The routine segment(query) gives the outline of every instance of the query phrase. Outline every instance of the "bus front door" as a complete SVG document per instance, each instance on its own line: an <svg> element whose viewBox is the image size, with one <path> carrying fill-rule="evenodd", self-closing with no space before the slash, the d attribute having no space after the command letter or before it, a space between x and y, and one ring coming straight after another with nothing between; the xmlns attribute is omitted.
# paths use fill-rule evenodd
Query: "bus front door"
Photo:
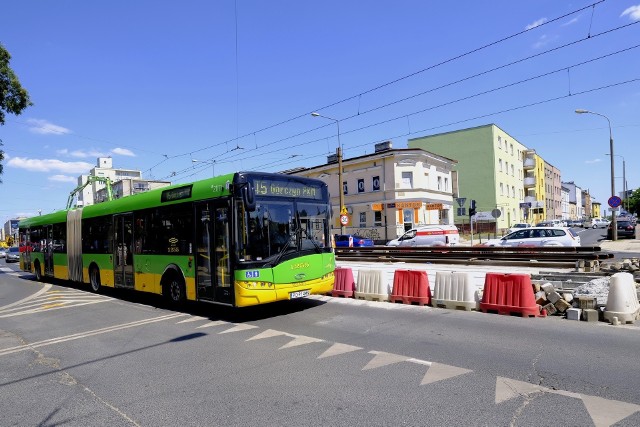
<svg viewBox="0 0 640 427"><path fill-rule="evenodd" d="M133 221L132 214L114 215L115 242L114 267L114 283L116 287L134 288L133 269L133 255L132 251L133 233Z"/></svg>
<svg viewBox="0 0 640 427"><path fill-rule="evenodd" d="M226 304L233 304L234 296L231 278L229 249L230 245L229 222L229 209L227 201L215 202L211 201L202 203L196 205L197 265L197 296L199 300L213 301Z"/></svg>

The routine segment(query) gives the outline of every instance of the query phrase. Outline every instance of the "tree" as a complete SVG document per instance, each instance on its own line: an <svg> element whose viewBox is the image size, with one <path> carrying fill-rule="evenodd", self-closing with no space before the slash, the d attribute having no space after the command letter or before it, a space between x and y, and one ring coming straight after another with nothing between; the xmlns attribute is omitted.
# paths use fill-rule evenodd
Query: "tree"
<svg viewBox="0 0 640 427"><path fill-rule="evenodd" d="M628 199L625 203L628 204L628 211L631 213L640 213L640 189L635 189L637 190L633 191Z"/></svg>
<svg viewBox="0 0 640 427"><path fill-rule="evenodd" d="M0 43L0 126L4 125L5 121L5 115L8 113L18 115L29 106L33 105L30 100L28 92L21 85L16 75L9 65L11 56L7 50ZM3 172L3 167L2 162L4 159L4 152L0 149L0 176ZM0 147L3 145L0 139Z"/></svg>

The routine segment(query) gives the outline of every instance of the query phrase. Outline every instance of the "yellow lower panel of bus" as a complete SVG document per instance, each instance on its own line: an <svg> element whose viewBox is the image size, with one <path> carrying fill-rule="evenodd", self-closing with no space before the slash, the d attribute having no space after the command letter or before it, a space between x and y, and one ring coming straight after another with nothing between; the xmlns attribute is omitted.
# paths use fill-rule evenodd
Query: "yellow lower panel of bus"
<svg viewBox="0 0 640 427"><path fill-rule="evenodd" d="M68 267L65 265L54 265L54 278L58 279L67 280L68 280Z"/></svg>
<svg viewBox="0 0 640 427"><path fill-rule="evenodd" d="M114 274L113 270L100 270L100 276L101 286L110 287L114 288ZM83 283L90 284L88 268L84 267L83 270Z"/></svg>
<svg viewBox="0 0 640 427"><path fill-rule="evenodd" d="M320 279L296 283L297 284L276 285L274 290L273 284L262 287L260 283L254 282L236 281L235 292L235 304L239 307L255 305L284 300L292 299L292 293L304 291L309 291L309 295L318 294L325 294L331 292L334 282L334 276L332 272Z"/></svg>

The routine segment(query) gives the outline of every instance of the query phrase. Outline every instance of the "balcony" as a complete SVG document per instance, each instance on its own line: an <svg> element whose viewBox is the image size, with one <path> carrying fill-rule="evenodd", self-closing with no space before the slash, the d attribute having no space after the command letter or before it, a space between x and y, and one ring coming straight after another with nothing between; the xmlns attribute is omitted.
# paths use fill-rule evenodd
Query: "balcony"
<svg viewBox="0 0 640 427"><path fill-rule="evenodd" d="M527 188L535 187L536 183L536 178L534 177L525 177L523 181L524 187Z"/></svg>
<svg viewBox="0 0 640 427"><path fill-rule="evenodd" d="M534 196L527 196L524 198L524 202L527 203L533 203L537 201L536 197Z"/></svg>
<svg viewBox="0 0 640 427"><path fill-rule="evenodd" d="M535 158L525 158L523 164L523 169L526 170L534 169L536 166L536 162Z"/></svg>

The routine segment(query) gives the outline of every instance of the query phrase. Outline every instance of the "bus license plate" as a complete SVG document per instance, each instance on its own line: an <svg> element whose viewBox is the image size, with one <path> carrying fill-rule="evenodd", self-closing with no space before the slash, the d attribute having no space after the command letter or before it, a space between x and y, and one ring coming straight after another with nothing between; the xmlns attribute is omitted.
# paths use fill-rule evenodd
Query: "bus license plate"
<svg viewBox="0 0 640 427"><path fill-rule="evenodd" d="M310 295L310 291L308 290L301 290L303 291L290 292L290 299L294 299L299 298L306 297Z"/></svg>

